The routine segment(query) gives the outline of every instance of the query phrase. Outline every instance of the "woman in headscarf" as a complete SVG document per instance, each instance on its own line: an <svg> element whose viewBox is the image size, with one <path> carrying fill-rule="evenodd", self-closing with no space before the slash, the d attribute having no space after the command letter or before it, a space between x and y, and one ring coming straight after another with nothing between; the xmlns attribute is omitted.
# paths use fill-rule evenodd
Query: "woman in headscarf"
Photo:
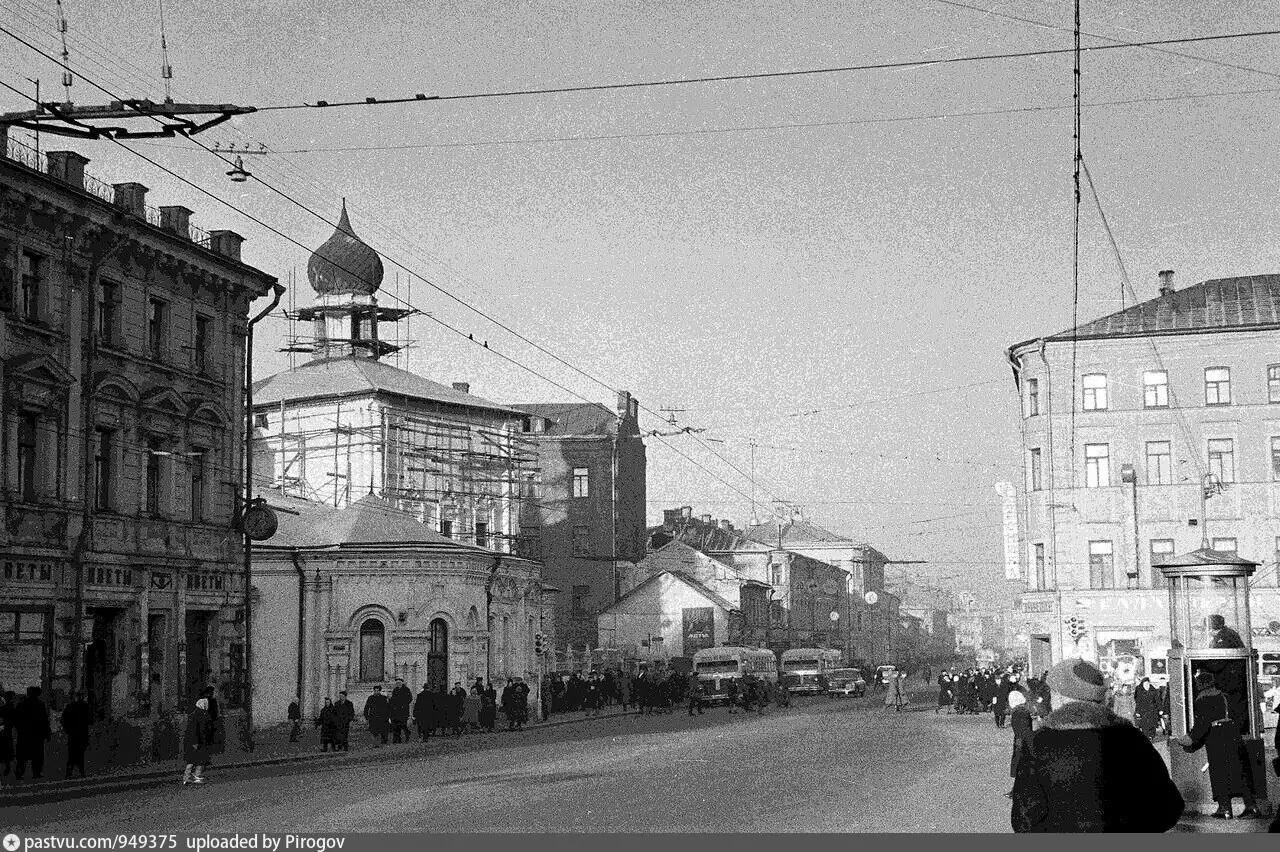
<svg viewBox="0 0 1280 852"><path fill-rule="evenodd" d="M209 704L207 698L201 698L196 703L195 707L187 719L184 743L184 758L186 763L182 785L205 783L205 779L201 773L204 767L209 761L211 725L208 709Z"/></svg>
<svg viewBox="0 0 1280 852"><path fill-rule="evenodd" d="M1032 735L1033 729L1033 719L1024 693L1020 690L1014 689L1008 693L1007 701L1010 712L1010 726L1013 731L1013 748L1010 765L1010 776L1016 778L1016 771L1019 760Z"/></svg>
<svg viewBox="0 0 1280 852"><path fill-rule="evenodd" d="M1135 720L1138 727L1150 739L1155 737L1160 719L1160 694L1158 689L1153 686L1149 678L1143 676L1134 693L1135 713Z"/></svg>
<svg viewBox="0 0 1280 852"><path fill-rule="evenodd" d="M938 704L935 714L945 707L948 714L952 713L952 704L954 699L952 679L949 673L944 670L938 677L937 681L939 689L938 696Z"/></svg>

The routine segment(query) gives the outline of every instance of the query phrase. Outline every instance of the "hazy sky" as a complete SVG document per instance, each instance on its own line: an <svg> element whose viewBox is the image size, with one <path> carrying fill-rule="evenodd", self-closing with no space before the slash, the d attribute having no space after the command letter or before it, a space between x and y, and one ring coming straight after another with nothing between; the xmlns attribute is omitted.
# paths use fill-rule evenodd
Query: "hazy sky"
<svg viewBox="0 0 1280 852"><path fill-rule="evenodd" d="M388 258L386 289L409 298L406 268L427 277L652 408L684 408L679 424L706 429L715 449L745 471L756 440L757 497L797 501L815 521L872 543L895 558L930 560L924 572L998 583L1002 558L996 480L1018 480L1017 404L1005 347L1071 324L1071 56L650 89L259 114L200 137L206 142L251 141L285 153L245 159L255 174L332 219L345 195L356 231ZM846 2L202 2L165 0L175 99L259 105L659 79L1070 47L1071 3L1013 0L992 5L996 13L1046 22L1040 27L933 0ZM1280 270L1274 111L1280 88L1280 38L1264 37L1170 48L1251 71L1136 48L1085 55L1084 102L1139 101L1085 108L1084 150L1138 293L1154 297L1157 269L1175 268L1179 282ZM120 96L159 96L159 37L154 3L67 0L72 64ZM246 260L282 278L298 271L297 304L307 304L306 253L108 143L75 143L106 181L138 180L151 187L150 204L186 203L202 228L231 227L247 236ZM1280 7L1271 2L1085 2L1085 30L1130 41L1280 28ZM742 523L749 517L750 482L688 436L648 441L650 516L679 503ZM503 403L573 398L420 317L406 334L416 342L400 365ZM141 144L136 148L311 247L333 229L259 185L229 183L225 166L185 141ZM609 393L415 281L413 303L590 398L613 405ZM1119 309L1118 267L1090 205L1082 229L1082 320ZM48 49L57 45L51 2L0 0L0 19ZM15 86L36 75L57 96L58 69L8 39L0 55L0 79ZM259 376L287 367L282 319L260 331ZM105 101L84 79L75 82L76 102ZM670 449L677 447L734 486L709 477ZM5 93L0 109L22 109L21 99Z"/></svg>

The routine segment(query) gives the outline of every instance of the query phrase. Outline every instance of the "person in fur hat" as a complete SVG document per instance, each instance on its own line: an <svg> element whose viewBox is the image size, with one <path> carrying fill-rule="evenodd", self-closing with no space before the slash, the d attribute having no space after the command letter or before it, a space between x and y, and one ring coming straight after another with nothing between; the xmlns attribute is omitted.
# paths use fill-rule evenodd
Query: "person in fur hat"
<svg viewBox="0 0 1280 852"><path fill-rule="evenodd" d="M1186 805L1159 753L1138 729L1104 707L1108 689L1100 669L1085 660L1068 658L1055 665L1046 675L1054 708L1027 743L1017 765L1012 795L1011 822L1014 832L1164 832L1176 825Z"/></svg>

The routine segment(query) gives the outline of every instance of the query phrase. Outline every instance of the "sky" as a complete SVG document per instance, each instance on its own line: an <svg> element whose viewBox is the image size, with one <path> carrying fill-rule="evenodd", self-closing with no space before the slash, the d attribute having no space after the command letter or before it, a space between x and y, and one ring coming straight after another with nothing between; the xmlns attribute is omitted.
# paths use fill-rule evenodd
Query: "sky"
<svg viewBox="0 0 1280 852"><path fill-rule="evenodd" d="M392 363L499 402L570 401L578 396L612 405L614 388L632 391L646 408L644 430L705 432L648 439L650 519L679 504L742 524L778 499L802 506L806 517L904 560L928 561L902 569L983 594L1006 595L997 481L1020 482L1017 400L1005 348L1072 324L1072 56L1062 55L601 92L468 99L405 105L261 112L196 137L206 143L265 144L271 154L243 158L260 182L230 183L226 165L187 141L137 142L132 147L213 194L202 194L109 142L57 142L91 157L90 172L110 183L136 179L150 187L149 204L186 204L198 226L242 232L247 261L295 285L285 304L307 305L306 257L333 232L333 222L345 197L356 232L385 256L384 304L406 299L424 312L399 333L413 345ZM1071 4L1062 0L875 0L835 2L222 2L164 1L174 100L262 106L425 94L454 94L854 65L1071 47ZM1174 268L1180 287L1212 277L1280 271L1273 119L1280 83L1280 37L1264 36L1149 49L1090 51L1083 56L1083 151L1120 250L1113 253L1087 191L1081 217L1079 310L1082 321L1120 309L1120 261L1143 299L1156 296L1156 271ZM112 96L161 98L158 14L155 3L66 0L73 101L97 104ZM1280 29L1280 8L1269 2L1083 2L1085 32L1130 41ZM61 99L58 67L1 34L0 80ZM0 22L44 49L59 52L53 2L0 0ZM258 330L257 375L288 368L286 319L272 317ZM424 284L425 278L603 382L597 384ZM308 249L274 235L213 197L269 223ZM29 107L5 90L0 110ZM682 409L673 428L660 419L664 408ZM431 316L489 345L470 344Z"/></svg>

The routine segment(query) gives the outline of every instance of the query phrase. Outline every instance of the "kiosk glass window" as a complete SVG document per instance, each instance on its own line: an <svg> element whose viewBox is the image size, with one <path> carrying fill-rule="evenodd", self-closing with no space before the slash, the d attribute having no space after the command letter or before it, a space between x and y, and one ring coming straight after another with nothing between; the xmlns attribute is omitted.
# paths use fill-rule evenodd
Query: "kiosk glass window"
<svg viewBox="0 0 1280 852"><path fill-rule="evenodd" d="M1242 638L1249 629L1245 616L1246 581L1236 577L1192 576L1180 579L1179 621L1185 626L1188 635L1182 640L1188 649L1231 648L1244 647Z"/></svg>

